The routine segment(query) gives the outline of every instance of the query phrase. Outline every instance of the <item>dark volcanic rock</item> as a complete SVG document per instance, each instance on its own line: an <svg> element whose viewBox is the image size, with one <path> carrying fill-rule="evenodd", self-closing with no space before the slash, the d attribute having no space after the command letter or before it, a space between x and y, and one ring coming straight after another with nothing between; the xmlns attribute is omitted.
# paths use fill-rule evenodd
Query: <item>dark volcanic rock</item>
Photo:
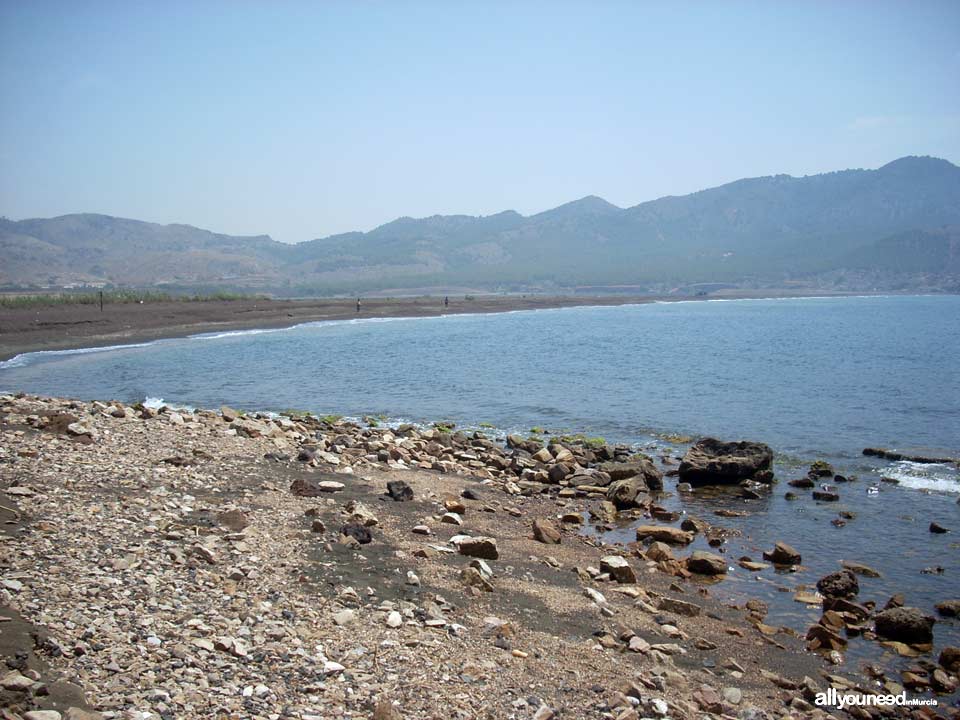
<svg viewBox="0 0 960 720"><path fill-rule="evenodd" d="M949 532L950 530L942 526L935 522L931 522L929 528L929 532L936 534L941 534Z"/></svg>
<svg viewBox="0 0 960 720"><path fill-rule="evenodd" d="M875 620L877 634L888 639L901 641L907 643L930 643L933 639L933 626L936 620L931 616L925 615L920 609L911 607L897 607L885 610L877 614Z"/></svg>
<svg viewBox="0 0 960 720"><path fill-rule="evenodd" d="M413 490L406 482L399 480L387 482L387 491L390 497L399 502L413 500L414 496Z"/></svg>
<svg viewBox="0 0 960 720"><path fill-rule="evenodd" d="M770 469L773 458L773 451L766 444L746 441L734 442L724 442L711 438L705 438L694 444L686 453L679 467L679 480L695 486L713 484L736 484L743 480L758 477L766 479L765 471Z"/></svg>
<svg viewBox="0 0 960 720"><path fill-rule="evenodd" d="M354 538L360 544L369 544L372 540L372 532L366 527L358 523L348 523L341 527L340 532L342 536Z"/></svg>
<svg viewBox="0 0 960 720"><path fill-rule="evenodd" d="M831 598L844 598L849 599L855 596L859 593L859 585L856 577L853 572L845 569L825 576L818 581L817 586L818 590L825 596Z"/></svg>

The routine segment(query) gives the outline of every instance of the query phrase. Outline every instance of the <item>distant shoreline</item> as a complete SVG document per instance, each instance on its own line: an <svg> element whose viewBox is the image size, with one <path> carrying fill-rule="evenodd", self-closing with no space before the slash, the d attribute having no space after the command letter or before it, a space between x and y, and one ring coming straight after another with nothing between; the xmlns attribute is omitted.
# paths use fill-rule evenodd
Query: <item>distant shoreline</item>
<svg viewBox="0 0 960 720"><path fill-rule="evenodd" d="M0 362L25 353L130 344L183 337L211 332L288 328L305 323L360 318L427 317L457 314L487 314L526 310L592 306L614 306L660 302L701 301L728 299L758 299L863 296L872 293L827 293L823 294L758 291L709 296L583 296L502 295L451 296L447 307L442 296L391 299L362 298L359 313L354 299L194 301L107 304L102 313L97 305L56 305L22 308L0 308Z"/></svg>

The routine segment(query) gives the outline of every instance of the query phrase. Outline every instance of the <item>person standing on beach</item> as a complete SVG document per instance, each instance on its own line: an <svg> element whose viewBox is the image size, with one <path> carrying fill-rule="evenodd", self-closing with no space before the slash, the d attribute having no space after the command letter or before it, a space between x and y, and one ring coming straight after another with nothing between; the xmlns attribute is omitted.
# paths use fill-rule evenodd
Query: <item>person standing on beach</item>
<svg viewBox="0 0 960 720"><path fill-rule="evenodd" d="M444 306L447 307L448 307L449 303L449 297L447 296L445 296L444 301Z"/></svg>
<svg viewBox="0 0 960 720"><path fill-rule="evenodd" d="M356 305L356 312L359 313L361 308L361 303L360 298L357 298Z"/></svg>

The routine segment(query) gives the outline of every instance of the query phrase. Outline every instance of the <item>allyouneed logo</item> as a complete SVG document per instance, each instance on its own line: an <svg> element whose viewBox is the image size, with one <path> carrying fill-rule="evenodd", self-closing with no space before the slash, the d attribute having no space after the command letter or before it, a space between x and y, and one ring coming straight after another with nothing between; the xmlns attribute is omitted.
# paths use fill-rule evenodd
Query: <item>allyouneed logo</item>
<svg viewBox="0 0 960 720"><path fill-rule="evenodd" d="M907 698L906 690L899 694L877 694L839 693L836 689L831 687L825 693L817 693L815 697L815 706L832 706L841 709L852 706L937 706L937 699L913 698Z"/></svg>

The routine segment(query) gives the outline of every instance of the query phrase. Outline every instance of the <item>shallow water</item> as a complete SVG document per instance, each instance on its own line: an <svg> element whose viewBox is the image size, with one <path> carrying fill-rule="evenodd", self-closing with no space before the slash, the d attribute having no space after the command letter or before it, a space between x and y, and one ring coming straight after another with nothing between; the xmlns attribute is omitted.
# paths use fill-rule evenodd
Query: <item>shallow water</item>
<svg viewBox="0 0 960 720"><path fill-rule="evenodd" d="M449 420L468 427L488 422L503 431L527 432L534 426L637 444L657 454L671 451L666 436L678 434L764 441L778 451L778 478L800 477L811 459L824 458L858 482L840 486L842 503L817 504L802 490L798 502L784 501L785 484L778 485L770 498L748 503L729 498L669 497L668 505L744 531L744 537L729 542L729 557L758 556L780 538L803 553L805 570L787 577L763 571L758 578L737 567L714 593L764 597L772 606L768 622L803 629L818 616L777 589L815 581L847 559L866 563L883 572L883 579L861 579L861 598L884 602L894 592L906 592L908 602L931 611L935 601L960 596L960 480L955 466L889 462L861 456L864 446L881 446L919 454L960 457L960 296L900 296L673 303L516 312L508 314L326 322L280 330L221 333L89 352L34 353L0 364L0 389L95 399L142 400L149 397L200 407L232 406L254 410L306 409L321 414L370 415L421 422ZM960 630L954 620L936 625L937 646L960 643ZM848 653L853 661L875 656L879 646L854 641ZM748 508L748 518L727 520L711 516L719 506ZM829 523L844 508L858 514L841 529ZM882 477L896 478L901 485L882 484L878 496L865 491ZM933 519L955 532L932 536L927 529ZM942 566L942 575L920 574L926 566Z"/></svg>

